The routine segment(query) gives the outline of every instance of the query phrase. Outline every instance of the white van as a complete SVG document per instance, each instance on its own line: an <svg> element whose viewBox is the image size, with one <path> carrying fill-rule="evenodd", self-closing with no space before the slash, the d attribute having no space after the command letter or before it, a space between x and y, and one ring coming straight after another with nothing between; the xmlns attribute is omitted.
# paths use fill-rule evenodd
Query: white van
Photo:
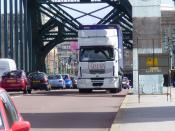
<svg viewBox="0 0 175 131"><path fill-rule="evenodd" d="M5 58L0 58L0 78L2 76L4 72L8 71L17 70L16 63L13 59Z"/></svg>

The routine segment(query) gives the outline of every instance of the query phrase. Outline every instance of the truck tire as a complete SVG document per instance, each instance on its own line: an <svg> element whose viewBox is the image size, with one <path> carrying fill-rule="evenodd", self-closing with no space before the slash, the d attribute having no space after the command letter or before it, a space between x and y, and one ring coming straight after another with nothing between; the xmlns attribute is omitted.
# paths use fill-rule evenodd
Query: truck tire
<svg viewBox="0 0 175 131"><path fill-rule="evenodd" d="M114 89L110 89L110 93L117 93L118 92L118 88L112 88Z"/></svg>
<svg viewBox="0 0 175 131"><path fill-rule="evenodd" d="M79 93L91 93L92 91L92 89L79 89Z"/></svg>

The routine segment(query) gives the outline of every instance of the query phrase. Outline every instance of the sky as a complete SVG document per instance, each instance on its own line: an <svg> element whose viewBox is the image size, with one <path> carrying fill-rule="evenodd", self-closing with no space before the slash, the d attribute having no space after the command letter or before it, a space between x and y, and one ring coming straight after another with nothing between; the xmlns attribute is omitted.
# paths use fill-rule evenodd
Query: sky
<svg viewBox="0 0 175 131"><path fill-rule="evenodd" d="M104 7L108 6L108 4L100 3L102 4L97 3L99 4L83 4L79 5L74 4L70 4L69 7L71 7L75 9L77 9L86 13L88 13L101 8ZM113 9L111 6L108 7L102 10L92 14L93 15L97 16L101 18L102 18L109 12ZM90 19L90 23L87 24L92 24L97 22L98 20L99 22L99 19L92 17L88 16L84 16L86 17L83 17L77 20L81 22L81 23L86 21L87 20L89 21ZM80 13L79 13L66 8L63 9L66 10L68 12L75 18L80 16L84 14ZM78 6L78 9L77 7ZM84 10L85 9L87 10Z"/></svg>

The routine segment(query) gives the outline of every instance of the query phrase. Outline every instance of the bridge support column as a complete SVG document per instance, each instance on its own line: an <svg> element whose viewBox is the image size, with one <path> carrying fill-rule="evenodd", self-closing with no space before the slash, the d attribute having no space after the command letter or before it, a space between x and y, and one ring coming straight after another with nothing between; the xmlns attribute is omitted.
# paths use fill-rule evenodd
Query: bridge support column
<svg viewBox="0 0 175 131"><path fill-rule="evenodd" d="M138 91L139 76L138 59L139 54L145 54L162 53L161 42L161 22L160 0L153 0L155 1L150 0L144 1L139 0L135 0L132 2L133 12L133 23L134 27L133 36L133 88L135 93L139 92Z"/></svg>

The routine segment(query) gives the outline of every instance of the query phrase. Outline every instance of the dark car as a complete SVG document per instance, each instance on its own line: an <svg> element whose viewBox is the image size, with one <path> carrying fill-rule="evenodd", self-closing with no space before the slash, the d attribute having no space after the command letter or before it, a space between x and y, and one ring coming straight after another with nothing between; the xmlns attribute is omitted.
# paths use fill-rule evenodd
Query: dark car
<svg viewBox="0 0 175 131"><path fill-rule="evenodd" d="M74 76L69 77L71 78L73 86L73 89L77 89L77 78L78 77Z"/></svg>
<svg viewBox="0 0 175 131"><path fill-rule="evenodd" d="M48 81L48 77L46 73L37 71L38 72L33 72L28 75L28 78L30 86L31 89L38 90L39 89L40 90L44 90L48 91L52 88L51 87Z"/></svg>
<svg viewBox="0 0 175 131"><path fill-rule="evenodd" d="M10 71L3 73L1 81L1 87L8 91L23 91L24 94L29 93L31 93L31 91L29 87L28 88L28 83L26 73L22 70L12 70L14 71Z"/></svg>
<svg viewBox="0 0 175 131"><path fill-rule="evenodd" d="M30 123L28 121L24 121L20 113L17 109L14 102L13 101L6 91L2 88L0 88L0 131L29 131L31 127Z"/></svg>

